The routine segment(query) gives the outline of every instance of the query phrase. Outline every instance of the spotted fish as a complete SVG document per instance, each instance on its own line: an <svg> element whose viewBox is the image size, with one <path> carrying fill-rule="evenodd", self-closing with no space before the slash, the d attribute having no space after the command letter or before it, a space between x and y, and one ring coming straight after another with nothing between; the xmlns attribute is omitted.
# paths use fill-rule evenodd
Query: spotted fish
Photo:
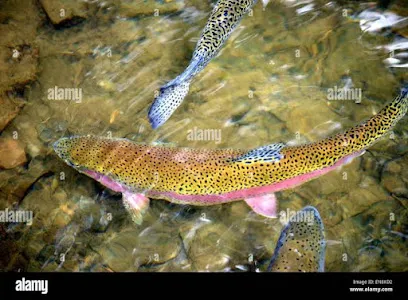
<svg viewBox="0 0 408 300"><path fill-rule="evenodd" d="M377 114L364 122L346 131L319 141L299 146L286 146L281 143L264 146L251 150L218 149L212 150L184 148L138 144L126 139L113 139L91 136L78 136L61 138L54 143L54 150L68 165L93 178L112 190L122 193L125 206L131 214L134 221L140 225L142 219L142 215L148 206L149 199L163 199L176 203L203 206L243 200L258 214L268 217L276 217L277 203L274 192L292 188L329 172L349 162L354 158L364 153L365 149L387 133L407 112L407 89L403 89L401 93Z"/></svg>
<svg viewBox="0 0 408 300"><path fill-rule="evenodd" d="M324 231L324 226L319 213L315 207L307 206L292 216L287 224L282 230L269 266L267 271L274 272L324 272L325 255L326 247L326 243Z"/></svg>
<svg viewBox="0 0 408 300"><path fill-rule="evenodd" d="M193 53L192 58L188 66L184 72L168 83L160 88L160 93L155 99L148 113L149 120L153 129L155 129L164 124L182 102L189 91L189 87L192 80L198 73L204 69L207 65L219 52L226 41L237 26L243 17L258 0L219 0L215 6L204 29Z"/></svg>

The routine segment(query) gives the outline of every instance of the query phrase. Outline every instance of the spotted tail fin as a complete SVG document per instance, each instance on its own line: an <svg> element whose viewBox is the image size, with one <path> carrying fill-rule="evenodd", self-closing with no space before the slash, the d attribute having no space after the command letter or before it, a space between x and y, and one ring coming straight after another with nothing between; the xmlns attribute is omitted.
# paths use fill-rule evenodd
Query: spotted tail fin
<svg viewBox="0 0 408 300"><path fill-rule="evenodd" d="M203 63L203 59L199 57L194 57L191 61L188 67L184 71L184 72L160 88L160 94L154 101L149 111L148 116L151 125L154 130L164 124L170 117L182 102L188 93L190 84L194 76L204 67Z"/></svg>
<svg viewBox="0 0 408 300"><path fill-rule="evenodd" d="M158 97L154 101L148 113L148 117L151 125L154 130L164 124L170 117L182 102L189 91L190 81L187 82L183 82L178 85L172 85L161 89Z"/></svg>
<svg viewBox="0 0 408 300"><path fill-rule="evenodd" d="M408 82L406 82L401 89L401 97L404 98L408 96Z"/></svg>

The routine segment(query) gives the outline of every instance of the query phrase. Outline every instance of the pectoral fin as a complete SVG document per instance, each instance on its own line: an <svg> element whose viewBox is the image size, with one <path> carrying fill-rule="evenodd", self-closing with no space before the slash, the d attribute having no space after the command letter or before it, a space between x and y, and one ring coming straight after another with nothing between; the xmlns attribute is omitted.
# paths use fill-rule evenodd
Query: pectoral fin
<svg viewBox="0 0 408 300"><path fill-rule="evenodd" d="M276 218L277 216L277 211L278 205L277 200L275 194L266 194L268 195L259 196L245 199L245 201L256 213L269 218Z"/></svg>
<svg viewBox="0 0 408 300"><path fill-rule="evenodd" d="M143 219L143 215L146 211L149 206L149 198L142 194L137 194L128 192L124 192L123 194L122 192L122 197L123 203L126 209L129 213L133 221L134 222L139 225L142 223Z"/></svg>

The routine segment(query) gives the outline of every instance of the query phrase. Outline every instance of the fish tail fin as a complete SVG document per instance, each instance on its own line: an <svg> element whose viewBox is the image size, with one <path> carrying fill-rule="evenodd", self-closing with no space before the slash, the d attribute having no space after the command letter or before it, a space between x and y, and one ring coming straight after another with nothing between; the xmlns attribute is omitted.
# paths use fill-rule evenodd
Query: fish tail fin
<svg viewBox="0 0 408 300"><path fill-rule="evenodd" d="M202 58L193 58L189 65L184 72L160 88L160 93L151 106L148 113L148 118L153 129L156 129L165 123L183 101L189 90L189 87L192 79L202 68Z"/></svg>
<svg viewBox="0 0 408 300"><path fill-rule="evenodd" d="M395 117L395 123L398 121L407 113L408 109L408 82L404 82L400 90L400 94L387 106L386 105L386 109L389 109L391 107L395 112L396 110Z"/></svg>
<svg viewBox="0 0 408 300"><path fill-rule="evenodd" d="M408 82L404 82L401 89L401 96L402 98L406 98L408 95Z"/></svg>
<svg viewBox="0 0 408 300"><path fill-rule="evenodd" d="M161 88L159 96L155 99L152 105L149 110L148 115L149 121L153 129L157 128L164 124L170 117L182 102L189 91L190 81L189 81L176 84Z"/></svg>

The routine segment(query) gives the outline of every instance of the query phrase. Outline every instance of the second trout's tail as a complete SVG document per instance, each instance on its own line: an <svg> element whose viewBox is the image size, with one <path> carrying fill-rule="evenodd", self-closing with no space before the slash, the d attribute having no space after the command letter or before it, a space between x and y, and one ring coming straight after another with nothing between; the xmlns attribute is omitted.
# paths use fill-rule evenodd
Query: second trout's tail
<svg viewBox="0 0 408 300"><path fill-rule="evenodd" d="M189 65L184 71L184 72L160 88L160 94L154 101L148 113L148 118L153 129L156 129L165 123L183 101L189 90L190 83L195 75L202 70L205 65L203 57L194 57L191 61Z"/></svg>
<svg viewBox="0 0 408 300"><path fill-rule="evenodd" d="M148 112L148 117L151 125L154 130L164 124L170 117L177 108L182 102L189 91L190 81L180 82L182 83L163 87L160 90L160 94L154 101Z"/></svg>
<svg viewBox="0 0 408 300"><path fill-rule="evenodd" d="M401 97L404 98L408 96L408 82L406 82L402 88L401 91Z"/></svg>

